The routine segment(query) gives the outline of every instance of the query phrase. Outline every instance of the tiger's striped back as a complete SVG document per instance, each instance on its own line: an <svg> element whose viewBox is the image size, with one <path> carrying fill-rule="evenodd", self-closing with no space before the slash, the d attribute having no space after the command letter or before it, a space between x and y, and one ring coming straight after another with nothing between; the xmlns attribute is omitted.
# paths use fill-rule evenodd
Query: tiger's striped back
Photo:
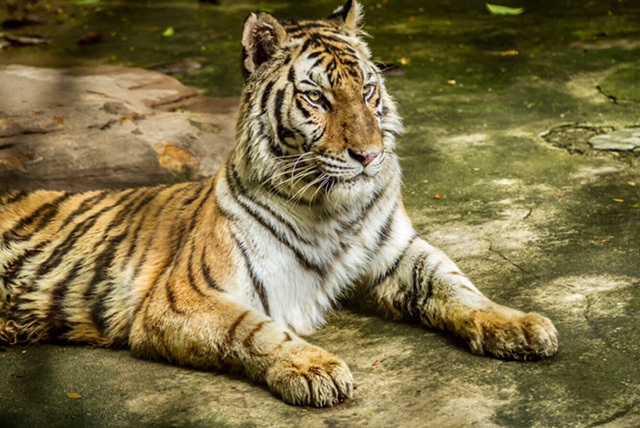
<svg viewBox="0 0 640 428"><path fill-rule="evenodd" d="M196 242L186 242L187 237L194 231L203 214L203 205L212 192L213 182L202 182L163 187L132 189L119 192L99 191L80 193L41 191L31 193L9 192L0 195L0 278L1 282L0 339L12 343L52 339L76 340L101 345L126 345L133 317L159 273L166 270L180 249Z"/></svg>

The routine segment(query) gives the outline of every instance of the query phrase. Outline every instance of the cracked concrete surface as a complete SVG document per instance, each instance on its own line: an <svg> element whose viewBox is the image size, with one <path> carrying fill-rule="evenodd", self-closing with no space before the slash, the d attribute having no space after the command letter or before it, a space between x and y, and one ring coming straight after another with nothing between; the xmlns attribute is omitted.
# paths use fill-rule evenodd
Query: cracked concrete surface
<svg viewBox="0 0 640 428"><path fill-rule="evenodd" d="M640 124L638 4L618 0L597 2L529 2L525 15L495 19L474 2L381 2L365 2L370 41L376 60L407 63L402 76L388 76L387 83L405 118L406 133L400 140L406 206L419 232L450 255L486 294L501 303L549 315L560 332L560 351L554 358L536 363L523 363L473 356L454 338L416 326L382 319L366 308L348 302L330 318L329 325L308 339L346 358L358 383L354 399L329 410L288 407L263 388L231 375L199 372L132 358L127 351L51 345L7 348L0 352L0 427L46 426L399 427L640 427L640 171L637 155L611 152L586 157L551 145L540 134L566 123L606 129L618 129ZM110 127L147 143L140 166L123 157L102 155L107 175L91 175L91 184L113 186L113 171L141 174L144 183L178 179L171 173L151 174L162 167L153 145L171 133L176 120L186 125L194 135L216 134L218 120L210 100L198 105L196 125L188 120L195 112L164 110L146 119ZM72 165L52 165L53 156L22 171L0 163L0 185L81 188ZM256 4L240 1L205 10L218 25L240 29L243 15ZM210 78L214 65L206 65L187 81L205 81L211 94L228 95L239 87ZM301 2L296 8L279 10L280 15L315 16L318 10L331 10L336 2ZM214 31L190 14L201 13L185 2L172 8L172 20L183 14L198 32ZM180 141L202 158L219 154L214 147L188 138ZM237 65L236 45L226 53L216 50L216 63ZM0 61L29 63L31 56L11 50ZM45 122L19 121L23 130L31 126L60 127L47 116ZM183 49L184 42L172 38L160 54ZM107 42L96 51L119 48ZM515 49L518 55L501 57L500 53ZM565 135L582 144L579 133ZM19 138L0 133L0 158L3 138ZM69 391L81 395L81 399L68 399ZM37 136L45 145L49 134ZM193 55L202 55L198 44Z"/></svg>

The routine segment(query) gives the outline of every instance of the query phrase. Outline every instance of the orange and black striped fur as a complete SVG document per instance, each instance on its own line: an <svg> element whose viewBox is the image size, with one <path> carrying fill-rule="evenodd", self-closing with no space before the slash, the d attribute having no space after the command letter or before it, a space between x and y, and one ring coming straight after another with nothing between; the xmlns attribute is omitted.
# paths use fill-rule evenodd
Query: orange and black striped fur
<svg viewBox="0 0 640 428"><path fill-rule="evenodd" d="M203 369L238 370L269 388L288 403L327 407L353 395L353 378L345 361L299 338L323 324L324 316L338 298L357 285L367 288L381 309L394 316L414 319L430 327L449 331L465 340L474 353L517 359L548 357L557 351L557 332L547 318L501 306L484 297L447 257L417 236L403 207L400 192L400 168L393 146L402 126L382 78L372 61L360 29L361 5L350 0L325 20L280 23L269 14L250 15L245 23L242 40L245 80L234 151L215 178L202 182L121 191L67 192L7 192L0 194L0 342L12 344L58 339L104 346L129 346L135 355Z"/></svg>

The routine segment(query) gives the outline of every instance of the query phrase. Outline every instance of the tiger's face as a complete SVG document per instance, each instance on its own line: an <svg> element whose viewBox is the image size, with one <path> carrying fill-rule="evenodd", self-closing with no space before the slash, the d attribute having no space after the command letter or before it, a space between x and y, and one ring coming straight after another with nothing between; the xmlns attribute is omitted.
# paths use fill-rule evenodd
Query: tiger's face
<svg viewBox="0 0 640 428"><path fill-rule="evenodd" d="M247 124L255 124L254 130L240 124L239 128L248 141L246 157L252 165L264 172L262 179L290 198L310 201L331 195L353 196L363 192L370 192L380 185L380 176L390 158L401 125L392 101L386 92L381 74L371 60L369 49L360 37L363 33L359 28L360 5L355 2L349 2L327 20L281 23L268 14L251 15L247 20L243 35L245 82L245 104L242 108L250 109Z"/></svg>
<svg viewBox="0 0 640 428"><path fill-rule="evenodd" d="M299 135L295 145L299 153L309 152L314 154L312 161L320 172L336 182L346 181L375 176L383 166L385 149L380 128L382 117L380 91L381 80L376 70L362 54L345 44L338 46L319 38L314 49L305 49L293 63L289 76L294 107L289 118L290 123Z"/></svg>

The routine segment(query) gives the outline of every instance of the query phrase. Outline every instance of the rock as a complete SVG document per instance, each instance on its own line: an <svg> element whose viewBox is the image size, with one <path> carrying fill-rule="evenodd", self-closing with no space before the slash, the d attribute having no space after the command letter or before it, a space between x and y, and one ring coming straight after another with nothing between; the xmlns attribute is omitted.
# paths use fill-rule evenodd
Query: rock
<svg viewBox="0 0 640 428"><path fill-rule="evenodd" d="M225 160L233 145L237 104L236 99L218 99L200 95L197 90L185 86L173 78L157 72L142 69L105 66L93 68L50 69L10 65L0 70L0 190L41 188L79 190L99 188L117 188L173 182L212 176Z"/></svg>
<svg viewBox="0 0 640 428"><path fill-rule="evenodd" d="M630 151L640 147L640 127L633 128L627 128L618 130L610 133L598 135L591 138L589 142L594 149L603 150Z"/></svg>

